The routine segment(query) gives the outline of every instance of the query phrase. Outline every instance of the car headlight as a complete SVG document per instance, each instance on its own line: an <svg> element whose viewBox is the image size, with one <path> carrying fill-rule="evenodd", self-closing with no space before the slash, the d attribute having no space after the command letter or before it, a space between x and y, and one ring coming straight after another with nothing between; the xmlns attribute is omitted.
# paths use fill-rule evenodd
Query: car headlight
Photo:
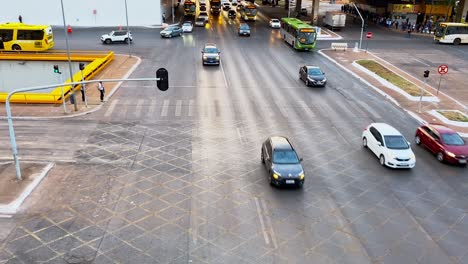
<svg viewBox="0 0 468 264"><path fill-rule="evenodd" d="M321 81L326 82L328 80L325 78Z"/></svg>
<svg viewBox="0 0 468 264"><path fill-rule="evenodd" d="M308 76L308 80L314 83L317 81L313 79L309 77Z"/></svg>
<svg viewBox="0 0 468 264"><path fill-rule="evenodd" d="M449 151L446 151L446 154L451 157L455 157L456 155L453 153Z"/></svg>
<svg viewBox="0 0 468 264"><path fill-rule="evenodd" d="M207 56L203 56L203 58L205 61L208 57Z"/></svg>
<svg viewBox="0 0 468 264"><path fill-rule="evenodd" d="M415 154L413 152L410 156L410 159L415 159Z"/></svg>
<svg viewBox="0 0 468 264"><path fill-rule="evenodd" d="M396 159L396 156L392 154L390 154L388 155L390 160Z"/></svg>
<svg viewBox="0 0 468 264"><path fill-rule="evenodd" d="M273 171L273 178L277 180L280 178L281 178L281 174L275 171Z"/></svg>
<svg viewBox="0 0 468 264"><path fill-rule="evenodd" d="M303 180L305 176L304 173L302 173L299 175L299 179L302 180Z"/></svg>
<svg viewBox="0 0 468 264"><path fill-rule="evenodd" d="M220 59L218 55L216 58L215 56L215 60L219 60Z"/></svg>

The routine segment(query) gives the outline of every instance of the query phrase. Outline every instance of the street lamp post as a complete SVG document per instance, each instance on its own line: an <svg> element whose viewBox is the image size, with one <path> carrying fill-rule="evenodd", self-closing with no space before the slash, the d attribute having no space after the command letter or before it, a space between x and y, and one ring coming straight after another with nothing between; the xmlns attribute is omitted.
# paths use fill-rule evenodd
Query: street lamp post
<svg viewBox="0 0 468 264"><path fill-rule="evenodd" d="M125 0L125 8L126 18L127 32L128 42L127 40L128 44L129 52L129 57L131 57L131 48L130 33L128 19L128 15L127 0Z"/></svg>
<svg viewBox="0 0 468 264"><path fill-rule="evenodd" d="M361 49L362 43L363 34L364 28L365 23L363 18L359 10L356 6L354 2L352 2L352 3L360 17L362 21L361 31L360 36L359 49Z"/></svg>
<svg viewBox="0 0 468 264"><path fill-rule="evenodd" d="M73 75L71 63L70 50L69 44L67 31L66 24L65 15L64 11L63 0L61 0L61 5L63 21L64 30L66 43L67 53L69 67L70 77L70 83L72 83L74 82L73 77ZM73 97L74 110L77 111L78 111L77 102L75 95L74 87L72 85L71 88L71 95L69 96ZM64 98L61 99L64 100Z"/></svg>
<svg viewBox="0 0 468 264"><path fill-rule="evenodd" d="M175 14L174 5L174 0L172 0L172 10L171 8L172 12L172 22L174 25L175 21L175 17L174 19Z"/></svg>
<svg viewBox="0 0 468 264"><path fill-rule="evenodd" d="M292 0L287 0L289 1L288 8L288 19L290 17L290 13L291 5Z"/></svg>

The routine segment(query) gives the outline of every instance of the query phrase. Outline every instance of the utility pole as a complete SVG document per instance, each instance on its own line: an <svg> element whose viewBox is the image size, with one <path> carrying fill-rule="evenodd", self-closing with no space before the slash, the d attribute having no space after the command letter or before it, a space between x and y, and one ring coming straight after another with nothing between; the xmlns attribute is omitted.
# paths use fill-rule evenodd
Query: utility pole
<svg viewBox="0 0 468 264"><path fill-rule="evenodd" d="M419 102L418 107L418 113L421 113L422 103L422 98L425 92L426 80L429 76L430 71L429 70L425 70L427 71L424 71L423 79L424 83L423 81L423 86L421 90L421 93Z"/></svg>
<svg viewBox="0 0 468 264"><path fill-rule="evenodd" d="M352 2L353 5L360 17L362 21L361 31L360 36L359 49L361 49L362 43L363 34L364 28L365 23L363 18L359 10L355 4L356 3Z"/></svg>
<svg viewBox="0 0 468 264"><path fill-rule="evenodd" d="M133 56L131 54L131 47L130 34L128 18L128 17L127 0L125 0L125 8L126 18L127 32L128 42L127 40L128 44L129 52L129 57Z"/></svg>
<svg viewBox="0 0 468 264"><path fill-rule="evenodd" d="M65 15L64 11L63 0L61 0L61 5L63 21L64 30L66 43L67 51L68 62L70 75L70 82L72 83L74 82L73 77L73 75L71 63L70 49L69 45L67 28L66 27ZM69 96L73 97L74 110L77 111L78 111L77 102L74 91L74 87L72 84L71 89L71 95ZM65 99L63 98L62 98L63 100Z"/></svg>

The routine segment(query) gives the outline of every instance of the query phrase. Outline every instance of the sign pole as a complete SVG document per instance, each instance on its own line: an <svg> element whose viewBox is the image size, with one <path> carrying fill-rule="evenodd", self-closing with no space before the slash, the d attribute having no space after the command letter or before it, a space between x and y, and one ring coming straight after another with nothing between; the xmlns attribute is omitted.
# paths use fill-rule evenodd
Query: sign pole
<svg viewBox="0 0 468 264"><path fill-rule="evenodd" d="M440 75L439 81L438 85L437 94L438 95L440 89L441 79L442 79L442 75Z"/></svg>

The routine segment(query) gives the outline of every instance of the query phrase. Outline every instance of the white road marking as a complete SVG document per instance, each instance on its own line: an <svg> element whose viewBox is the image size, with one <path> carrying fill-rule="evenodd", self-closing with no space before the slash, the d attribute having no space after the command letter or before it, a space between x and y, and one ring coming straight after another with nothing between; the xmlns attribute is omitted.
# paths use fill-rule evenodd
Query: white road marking
<svg viewBox="0 0 468 264"><path fill-rule="evenodd" d="M189 100L189 103L188 116L192 116L193 114L193 108L194 100Z"/></svg>
<svg viewBox="0 0 468 264"><path fill-rule="evenodd" d="M270 244L269 240L268 235L265 228L264 222L262 217L260 205L257 197L254 197L255 201L257 213L259 218L265 242L268 246L269 242Z"/></svg>
<svg viewBox="0 0 468 264"><path fill-rule="evenodd" d="M236 128L238 136L238 137L242 145L244 143L243 140L242 135L240 131L240 128L238 127Z"/></svg>
<svg viewBox="0 0 468 264"><path fill-rule="evenodd" d="M228 88L228 83L224 69L222 61L221 60L220 67L222 72L225 85L226 88Z"/></svg>
<svg viewBox="0 0 468 264"><path fill-rule="evenodd" d="M308 116L315 117L317 116L315 114L304 101L301 100L297 102L299 103L299 104L302 109L306 112Z"/></svg>
<svg viewBox="0 0 468 264"><path fill-rule="evenodd" d="M368 105L365 103L359 100L356 100L355 102L362 106L370 115L374 117L374 119L381 119L382 117L373 109Z"/></svg>
<svg viewBox="0 0 468 264"><path fill-rule="evenodd" d="M176 116L180 116L181 114L181 110L182 100L177 100L176 104L175 115Z"/></svg>
<svg viewBox="0 0 468 264"><path fill-rule="evenodd" d="M137 103L137 104L135 112L135 116L138 116L136 117L140 116L142 108L143 103L144 101L143 99L139 99Z"/></svg>
<svg viewBox="0 0 468 264"><path fill-rule="evenodd" d="M116 99L112 101L109 107L105 113L104 116L106 117L110 116L114 109L119 99Z"/></svg>
<svg viewBox="0 0 468 264"><path fill-rule="evenodd" d="M432 66L424 62L417 58L413 57L412 58L412 59L426 66Z"/></svg>
<svg viewBox="0 0 468 264"><path fill-rule="evenodd" d="M161 112L161 116L167 116L168 112L169 102L169 100L164 100Z"/></svg>
<svg viewBox="0 0 468 264"><path fill-rule="evenodd" d="M151 100L150 106L147 114L149 115L153 115L154 111L155 113L156 104L156 100Z"/></svg>
<svg viewBox="0 0 468 264"><path fill-rule="evenodd" d="M270 217L266 215L265 217L266 219L267 225L269 226L269 230L272 242L275 249L279 247L278 246L275 233L273 229L273 227L271 223ZM263 205L263 209L266 213L268 211L267 208L265 201L262 199L260 199L262 207Z"/></svg>

